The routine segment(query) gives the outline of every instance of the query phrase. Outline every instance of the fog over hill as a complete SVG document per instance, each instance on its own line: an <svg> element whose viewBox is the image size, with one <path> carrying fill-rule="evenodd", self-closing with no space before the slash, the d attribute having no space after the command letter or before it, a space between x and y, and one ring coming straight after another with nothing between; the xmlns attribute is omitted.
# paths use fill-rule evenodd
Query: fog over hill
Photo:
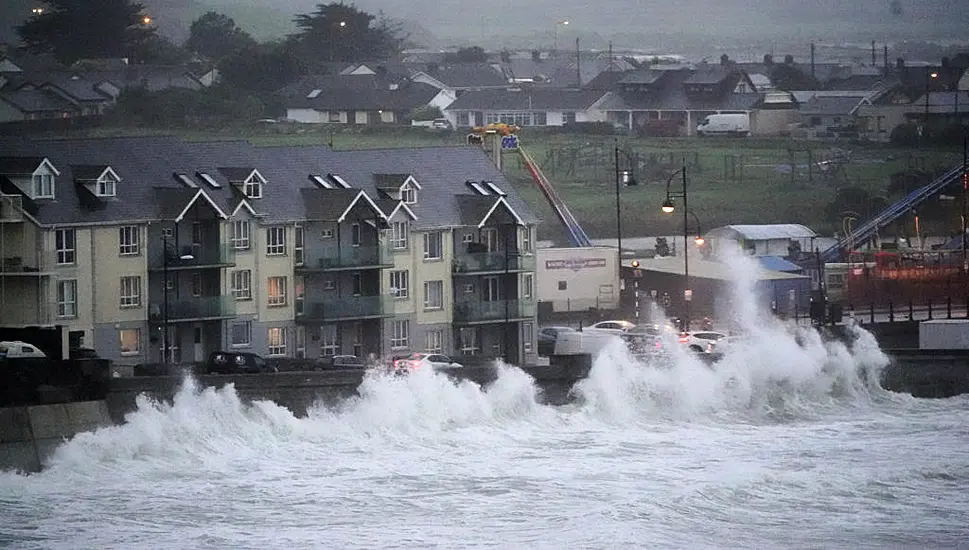
<svg viewBox="0 0 969 550"><path fill-rule="evenodd" d="M812 41L851 42L914 40L969 40L969 0L589 0L584 2L564 0L490 0L356 0L349 2L366 11L405 21L413 36L431 48L477 43L492 47L503 46L537 48L571 44L578 35L586 47L603 47L608 40L614 40L617 46L670 51L707 51L719 47L762 49L767 45L785 46ZM153 13L162 31L178 40L185 39L189 22L206 11L213 10L227 14L260 40L280 36L292 31L293 14L311 12L320 0L279 0L269 3L258 0L140 0ZM19 12L29 15L30 2L25 0L5 0L1 15L12 27ZM564 20L571 22L568 26L555 24ZM428 33L416 32L418 25Z"/></svg>

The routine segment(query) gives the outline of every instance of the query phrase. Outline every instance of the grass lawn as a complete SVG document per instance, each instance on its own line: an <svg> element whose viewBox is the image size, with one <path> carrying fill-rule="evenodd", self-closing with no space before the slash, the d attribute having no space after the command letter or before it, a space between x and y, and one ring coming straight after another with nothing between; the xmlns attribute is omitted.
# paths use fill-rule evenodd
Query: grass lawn
<svg viewBox="0 0 969 550"><path fill-rule="evenodd" d="M823 234L830 234L841 227L840 214L831 218L826 212L839 187L859 187L891 201L901 197L886 194L890 175L910 167L945 170L961 162L961 151L898 149L878 144L830 143L754 138L619 138L621 169L633 165L639 186L621 189L622 224L624 237L677 234L682 230L682 216L661 213L667 177L686 160L689 204L705 230L726 224L802 223ZM614 137L557 133L525 129L519 135L521 145L533 156L592 239L615 237ZM422 129L400 128L369 129L356 127L337 129L268 124L264 126L230 128L219 131L149 131L126 128L88 130L87 135L126 135L152 133L174 133L187 140L248 139L255 145L330 144L336 149L419 147L464 144L465 133L434 133ZM516 154L506 152L503 162L507 177L543 221L538 237L566 244L566 234ZM851 156L841 169L808 172L809 158L817 162L837 156L837 148ZM859 207L862 219L876 213L878 208ZM680 192L682 184L679 174L673 180L673 192Z"/></svg>

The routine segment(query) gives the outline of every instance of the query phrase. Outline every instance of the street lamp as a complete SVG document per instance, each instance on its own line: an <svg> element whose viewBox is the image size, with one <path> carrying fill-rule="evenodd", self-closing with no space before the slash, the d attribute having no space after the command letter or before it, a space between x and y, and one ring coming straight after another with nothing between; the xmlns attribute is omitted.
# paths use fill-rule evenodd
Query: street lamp
<svg viewBox="0 0 969 550"><path fill-rule="evenodd" d="M39 16L43 14L44 10L44 9L40 7L36 7L31 9L31 13L36 16Z"/></svg>
<svg viewBox="0 0 969 550"><path fill-rule="evenodd" d="M169 232L167 228L162 229L163 247L163 348L163 363L167 365L169 362L169 357L171 350L169 346L168 327L168 279L169 237ZM179 256L180 260L190 261L195 259L192 254L183 254Z"/></svg>
<svg viewBox="0 0 969 550"><path fill-rule="evenodd" d="M564 20L560 21L556 21L553 32L553 51L557 53L557 30L559 25L566 26L570 24L570 20Z"/></svg>
<svg viewBox="0 0 969 550"><path fill-rule="evenodd" d="M617 138L614 143L615 179L616 215L616 229L618 257L621 271L622 249L621 217L620 200L620 184L627 186L636 186L638 183L634 176L633 164L633 160L627 152L620 150ZM629 165L629 169L620 170L619 163L620 152L624 155Z"/></svg>
<svg viewBox="0 0 969 550"><path fill-rule="evenodd" d="M684 261L684 288L683 292L684 306L684 316L682 329L688 332L690 323L690 302L692 298L692 291L689 286L688 247L685 245L689 238L688 225L689 216L687 186L687 174L685 161L681 168L675 171L668 177L666 187L666 197L661 206L663 212L669 214L674 212L675 208L673 198L683 198L683 229L684 245L683 249ZM675 193L671 191L671 184L673 179L679 173L682 177L682 193Z"/></svg>
<svg viewBox="0 0 969 550"><path fill-rule="evenodd" d="M151 25L153 21L152 17L145 15L142 19L142 21L143 25L147 26Z"/></svg>
<svg viewBox="0 0 969 550"><path fill-rule="evenodd" d="M937 72L926 73L928 74L925 80L925 114L924 118L926 123L928 122L929 112L929 102L930 84L931 80L937 79L939 75Z"/></svg>

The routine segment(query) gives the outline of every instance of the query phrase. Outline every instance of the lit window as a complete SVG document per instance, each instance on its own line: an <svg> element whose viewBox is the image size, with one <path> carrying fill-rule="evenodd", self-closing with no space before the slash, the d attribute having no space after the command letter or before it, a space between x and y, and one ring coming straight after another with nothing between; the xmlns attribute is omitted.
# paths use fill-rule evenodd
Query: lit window
<svg viewBox="0 0 969 550"><path fill-rule="evenodd" d="M268 328L267 339L267 354L270 356L286 356L286 329L279 327Z"/></svg>
<svg viewBox="0 0 969 550"><path fill-rule="evenodd" d="M134 328L136 329L123 329L119 330L120 352L122 356L131 355L136 355L140 353L140 341L141 333L140 329Z"/></svg>
<svg viewBox="0 0 969 550"><path fill-rule="evenodd" d="M272 306L279 306L287 304L286 289L287 291L286 277L282 276L277 276L267 278L267 305Z"/></svg>

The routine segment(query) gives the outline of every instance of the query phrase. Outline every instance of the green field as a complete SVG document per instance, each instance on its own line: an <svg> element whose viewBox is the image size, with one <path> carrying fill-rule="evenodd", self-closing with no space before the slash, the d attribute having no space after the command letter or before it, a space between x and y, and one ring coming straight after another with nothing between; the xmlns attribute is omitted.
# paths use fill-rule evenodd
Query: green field
<svg viewBox="0 0 969 550"><path fill-rule="evenodd" d="M667 176L687 161L689 205L705 230L726 224L802 223L822 234L831 234L842 226L841 209L828 208L840 188L860 188L875 198L864 204L854 204L850 207L863 219L881 210L880 200L891 202L902 195L887 193L891 174L915 167L930 171L950 168L961 161L961 151L900 149L875 144L804 142L784 139L688 138L619 138L618 144L625 153L619 156L621 169L633 164L640 186L621 189L623 237L677 234L682 230L682 218L661 213ZM521 146L530 152L592 239L615 237L615 171L613 150L615 137L571 134L526 129L519 134ZM271 124L260 127L240 127L217 132L177 131L178 135L188 140L247 139L256 145L333 144L335 149L354 149L456 145L464 143L464 133L437 134L420 129L310 128ZM566 244L565 232L516 154L504 154L504 172L543 221L538 237ZM808 173L809 159L816 162L847 155L848 160L823 172L816 166ZM130 129L98 129L93 135L121 135L147 132ZM674 177L674 191L681 190L680 176Z"/></svg>

